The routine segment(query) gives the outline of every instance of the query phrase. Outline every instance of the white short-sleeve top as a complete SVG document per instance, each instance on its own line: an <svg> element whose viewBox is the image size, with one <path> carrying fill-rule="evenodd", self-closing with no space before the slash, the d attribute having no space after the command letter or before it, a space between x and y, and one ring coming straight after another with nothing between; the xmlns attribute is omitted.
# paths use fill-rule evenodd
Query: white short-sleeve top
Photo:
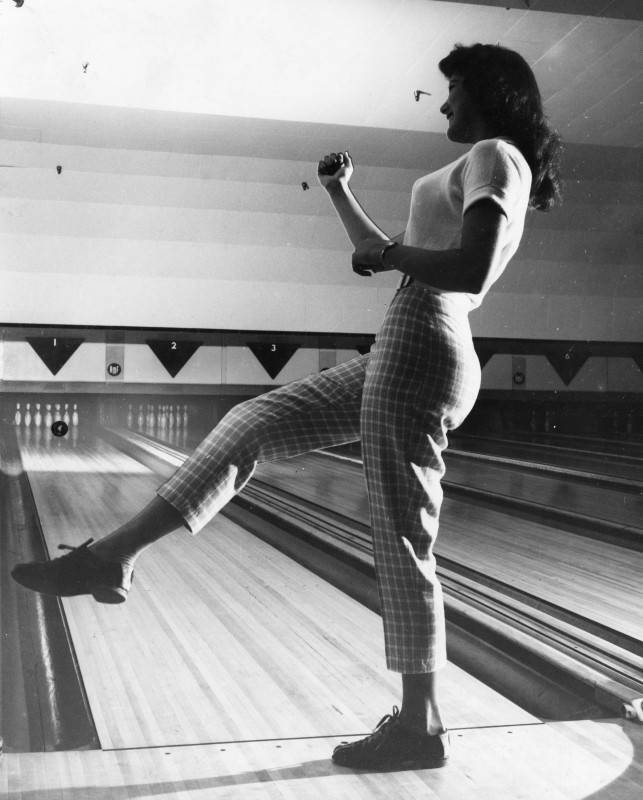
<svg viewBox="0 0 643 800"><path fill-rule="evenodd" d="M454 249L460 247L463 215L470 206L482 199L491 199L500 207L508 221L501 243L502 253L500 275L519 246L524 227L532 180L531 171L524 157L514 144L505 139L495 138L478 141L469 151L452 163L417 180L412 189L410 214L403 241L406 245L434 250ZM464 294L471 308L479 306L485 294Z"/></svg>

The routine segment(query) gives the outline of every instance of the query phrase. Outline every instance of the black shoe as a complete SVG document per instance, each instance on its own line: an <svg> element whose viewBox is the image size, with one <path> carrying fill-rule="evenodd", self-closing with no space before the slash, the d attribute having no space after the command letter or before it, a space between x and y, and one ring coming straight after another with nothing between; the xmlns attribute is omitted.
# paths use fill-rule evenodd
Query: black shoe
<svg viewBox="0 0 643 800"><path fill-rule="evenodd" d="M59 549L69 549L71 553L45 562L29 562L16 565L12 571L12 577L23 586L41 593L65 597L86 594L90 594L100 603L121 603L126 600L133 576L133 571L130 565L106 560L94 554L88 547L94 539L90 539L76 548L66 545L59 545Z"/></svg>
<svg viewBox="0 0 643 800"><path fill-rule="evenodd" d="M415 769L443 766L449 757L449 732L435 735L417 732L406 727L400 719L399 709L394 705L392 715L386 714L378 724L373 733L363 739L350 743L344 743L335 748L332 759L336 764L353 768L402 769Z"/></svg>

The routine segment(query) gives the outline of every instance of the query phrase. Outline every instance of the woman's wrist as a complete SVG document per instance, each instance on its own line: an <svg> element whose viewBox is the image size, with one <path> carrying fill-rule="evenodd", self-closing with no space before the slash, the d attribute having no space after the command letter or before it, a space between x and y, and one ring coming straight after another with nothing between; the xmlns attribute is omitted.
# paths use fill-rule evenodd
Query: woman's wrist
<svg viewBox="0 0 643 800"><path fill-rule="evenodd" d="M384 261L385 257L389 250L393 250L399 247L397 243L385 237L371 236L358 243L352 257L352 265L354 271L361 275L370 275L379 272L391 270L397 268L391 264Z"/></svg>
<svg viewBox="0 0 643 800"><path fill-rule="evenodd" d="M338 181L329 182L325 187L326 190L331 197L334 197L342 195L346 195L348 191L348 186L347 182L340 180L336 180Z"/></svg>
<svg viewBox="0 0 643 800"><path fill-rule="evenodd" d="M396 269L395 257L399 255L399 243L393 240L389 239L383 243L380 257L380 261L384 271Z"/></svg>

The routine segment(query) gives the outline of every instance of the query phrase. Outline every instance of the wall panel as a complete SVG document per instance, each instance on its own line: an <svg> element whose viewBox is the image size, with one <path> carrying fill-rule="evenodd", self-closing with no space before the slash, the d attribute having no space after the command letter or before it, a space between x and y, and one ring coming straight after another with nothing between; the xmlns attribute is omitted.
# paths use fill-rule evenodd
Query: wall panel
<svg viewBox="0 0 643 800"><path fill-rule="evenodd" d="M16 169L0 169L0 323L374 333L391 298L398 276L392 273L362 280L350 268L351 247L322 190L315 185L315 161L301 158L303 151L338 141L357 147L354 189L385 231L396 234L403 229L414 178L463 152L437 134L251 119L230 119L165 113L11 101L0 141L0 163L14 163ZM546 214L529 213L522 247L483 305L471 318L474 335L490 337L537 339L545 338L639 341L643 327L640 316L643 294L639 156L633 148L568 144L564 164L568 189L564 207ZM272 145L262 156L262 142L268 136ZM310 190L302 191L301 179L310 181Z"/></svg>

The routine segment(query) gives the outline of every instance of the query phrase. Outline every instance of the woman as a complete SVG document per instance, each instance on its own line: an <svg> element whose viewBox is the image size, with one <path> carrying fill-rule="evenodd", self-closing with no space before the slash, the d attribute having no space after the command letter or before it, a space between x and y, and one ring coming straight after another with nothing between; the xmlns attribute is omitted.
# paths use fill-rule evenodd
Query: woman
<svg viewBox="0 0 643 800"><path fill-rule="evenodd" d="M247 483L257 462L273 460L361 438L369 496L375 563L383 619L388 669L402 673L402 706L385 717L369 737L335 748L332 760L347 767L394 767L442 765L448 757L448 736L438 703L437 673L446 662L443 602L433 554L442 495L440 480L445 470L440 452L447 446L446 432L458 426L470 411L479 391L480 372L466 315L478 305L518 248L528 206L547 210L559 197L559 138L547 125L534 75L521 56L496 45L457 46L438 66L449 81L448 98L440 109L448 121L448 139L473 145L467 154L442 169L417 181L413 188L409 220L402 241L389 239L364 212L349 187L354 165L348 153L327 155L319 164L319 176L355 249L352 268L362 276L393 269L405 275L369 354L245 402L230 411L144 510L115 532L92 544L92 540L55 561L17 565L13 577L28 588L59 595L92 594L99 602L122 602L129 590L134 562L142 550L164 535L184 525L195 534Z"/></svg>

